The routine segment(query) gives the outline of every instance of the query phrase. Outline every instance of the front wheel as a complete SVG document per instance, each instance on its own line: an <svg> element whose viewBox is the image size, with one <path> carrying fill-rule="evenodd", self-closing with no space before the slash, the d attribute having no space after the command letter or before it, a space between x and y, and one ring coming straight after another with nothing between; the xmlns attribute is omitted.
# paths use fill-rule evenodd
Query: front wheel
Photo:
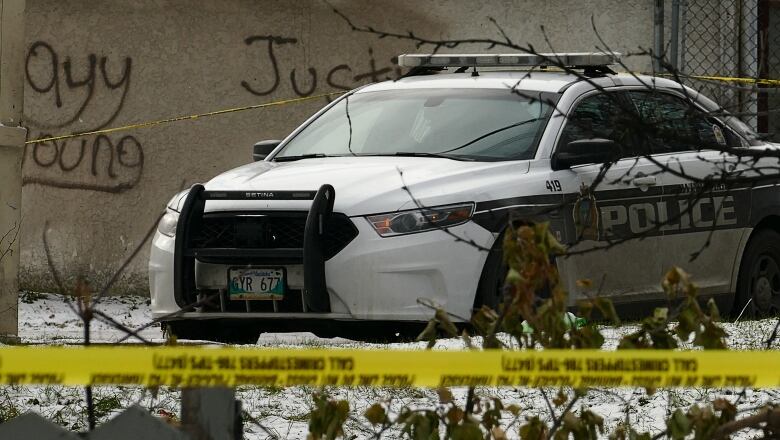
<svg viewBox="0 0 780 440"><path fill-rule="evenodd" d="M499 307L504 301L504 286L506 277L509 269L503 258L503 251L504 233L499 235L491 249L485 263L478 286L474 303L474 308L479 309L482 305L487 306L497 311Z"/></svg>
<svg viewBox="0 0 780 440"><path fill-rule="evenodd" d="M750 318L760 318L777 315L780 311L780 233L773 230L764 229L758 231L750 240L743 255L740 267L735 304L732 314L738 317L742 312L742 316Z"/></svg>

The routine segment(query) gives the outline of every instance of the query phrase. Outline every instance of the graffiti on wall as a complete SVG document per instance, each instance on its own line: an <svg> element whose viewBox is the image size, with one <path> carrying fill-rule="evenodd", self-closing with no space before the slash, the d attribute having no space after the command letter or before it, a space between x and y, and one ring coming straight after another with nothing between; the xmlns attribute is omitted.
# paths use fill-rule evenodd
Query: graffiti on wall
<svg viewBox="0 0 780 440"><path fill-rule="evenodd" d="M25 63L25 74L28 90L26 107L33 113L25 116L32 140L68 133L93 131L112 126L121 113L129 94L133 70L133 61L131 57L118 58L90 53L82 57L59 52L55 46L45 41L35 41L29 47ZM62 188L117 193L132 189L140 182L144 166L144 148L136 135L99 134L83 137L41 142L28 145L25 155L24 183ZM369 46L365 64L359 67L336 62L326 68L309 66L302 72L289 65L290 58L283 48L299 47L299 40L291 37L268 35L254 35L243 39L257 68L249 72L255 74L239 83L245 91L255 96L266 96L275 93L280 87L292 89L294 94L301 97L309 96L320 90L350 90L359 84L397 78L402 72L392 59L387 63L379 62Z"/></svg>
<svg viewBox="0 0 780 440"><path fill-rule="evenodd" d="M30 139L40 139L69 132L84 132L98 130L114 122L122 111L129 92L132 73L132 59L115 60L92 53L80 59L58 53L52 45L43 41L36 41L29 47L25 65L26 82L33 94L27 94L27 106L46 116L24 115L30 131ZM41 142L28 145L25 154L24 184L34 184L62 188L117 193L133 188L139 181L143 172L144 156L142 144L136 136L102 134L77 138Z"/></svg>
<svg viewBox="0 0 780 440"><path fill-rule="evenodd" d="M256 78L250 81L245 80L241 81L241 86L250 93L257 96L265 96L274 93L284 81L288 81L294 93L298 96L303 97L311 95L320 88L323 82L328 90L351 90L355 85L367 82L375 82L398 78L401 74L401 69L395 65L395 60L390 60L392 67L385 66L379 67L373 53L373 49L369 47L368 52L367 67L359 70L348 64L339 64L331 66L324 70L324 74L313 66L309 66L305 75L299 75L294 67L286 71L284 64L277 56L277 50L287 46L295 46L299 43L296 38L268 35L254 35L243 40L247 46L257 47L258 70L264 73L269 66L272 73L272 78L270 82L261 81Z"/></svg>
<svg viewBox="0 0 780 440"><path fill-rule="evenodd" d="M115 140L107 135L100 134L92 137L49 141L31 144L27 149L27 154L36 168L34 174L24 176L23 184L35 184L70 189L77 189L116 193L132 189L139 181L143 172L144 155L141 143L135 136L126 135ZM49 137L49 133L43 133L39 138ZM75 172L75 179L70 178Z"/></svg>

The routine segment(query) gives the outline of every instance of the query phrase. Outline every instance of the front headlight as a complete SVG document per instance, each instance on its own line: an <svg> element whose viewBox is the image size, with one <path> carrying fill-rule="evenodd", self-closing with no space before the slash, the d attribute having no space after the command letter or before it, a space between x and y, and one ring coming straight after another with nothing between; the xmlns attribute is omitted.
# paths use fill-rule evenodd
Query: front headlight
<svg viewBox="0 0 780 440"><path fill-rule="evenodd" d="M385 237L419 232L455 226L468 222L473 215L474 207L473 203L441 206L367 216L366 218L371 224L380 236Z"/></svg>
<svg viewBox="0 0 780 440"><path fill-rule="evenodd" d="M159 222L157 228L160 233L169 237L174 237L176 232L177 225L179 217L179 213L168 209Z"/></svg>

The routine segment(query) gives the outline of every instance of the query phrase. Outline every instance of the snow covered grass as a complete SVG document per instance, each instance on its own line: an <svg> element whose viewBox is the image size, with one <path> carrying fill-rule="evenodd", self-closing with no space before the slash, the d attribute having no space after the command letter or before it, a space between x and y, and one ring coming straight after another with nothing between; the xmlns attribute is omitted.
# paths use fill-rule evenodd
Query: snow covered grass
<svg viewBox="0 0 780 440"><path fill-rule="evenodd" d="M23 344L80 344L83 340L84 330L82 321L71 309L61 295L24 292L19 296L19 336ZM97 308L121 323L131 328L137 327L151 320L148 298L133 296L124 296L120 297L104 297ZM124 333L95 319L90 325L92 342L105 343L115 342L123 337ZM156 326L141 332L142 336L149 339L163 340L160 327Z"/></svg>
<svg viewBox="0 0 780 440"><path fill-rule="evenodd" d="M707 403L721 397L737 403L740 411L748 411L770 402L780 403L780 390L710 389L663 389L649 396L643 389L613 389L609 390L594 390L580 403L603 416L608 428L627 421L639 431L648 430L659 432L665 428L664 421L674 408ZM264 429L247 420L245 424L245 434L247 439L266 439L269 431L281 438L306 438L312 393L317 390L308 387L276 388L242 387L237 391L243 407ZM74 430L84 430L86 426L86 408L83 389L57 386L6 386L0 388L0 419L4 420L29 411L38 412L56 423ZM47 294L21 294L19 305L19 336L24 344L73 344L82 342L83 325L61 296ZM355 416L347 421L347 433L362 438L372 436L372 428L360 414L373 402L385 402L397 410L403 406L432 408L439 404L439 398L433 389L333 388L327 391L335 398L348 400ZM179 412L179 391L164 388L155 391L134 387L103 387L94 389L98 423L104 422L129 405L138 404L162 417L175 419ZM424 349L426 343L368 344L341 338L325 339L306 333L263 334L256 345L264 347L402 348L407 349ZM98 308L129 328L138 327L151 320L147 297L106 297ZM540 391L532 389L484 388L476 390L479 396L501 398L505 405L515 403L523 409L522 416L534 416L549 419L546 401ZM729 334L728 342L731 349L764 349L764 342L776 324L776 319L723 324ZM121 331L96 321L92 324L91 338L94 343L113 343L125 336ZM628 324L620 327L603 329L607 341L604 348L614 348L621 336L636 329L635 325ZM457 350L466 348L460 339L446 339L438 342L435 349ZM162 342L163 335L158 325L142 331L144 338ZM466 398L466 389L453 389L454 398L462 405ZM509 429L510 438L517 438L517 429ZM546 390L548 396L553 396L558 390ZM507 413L504 423L509 423L513 417ZM740 438L752 438L750 433L743 433ZM775 342L774 349L780 348L780 342ZM748 359L744 368L750 368Z"/></svg>

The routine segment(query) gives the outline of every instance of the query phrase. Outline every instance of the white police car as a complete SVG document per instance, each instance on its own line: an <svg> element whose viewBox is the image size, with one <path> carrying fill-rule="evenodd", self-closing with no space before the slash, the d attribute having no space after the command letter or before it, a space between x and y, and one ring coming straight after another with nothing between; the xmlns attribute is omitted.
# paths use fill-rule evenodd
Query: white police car
<svg viewBox="0 0 780 440"><path fill-rule="evenodd" d="M320 334L337 333L342 323L363 323L390 330L405 322L418 323L429 319L432 312L417 301L428 298L456 316L469 317L474 307L498 304L503 271L500 251L499 238L511 218L550 221L552 231L575 255L556 260L573 302L577 299L575 280L589 278L620 307L666 300L659 284L665 270L676 264L693 273L702 295L756 315L776 313L780 307L780 201L774 180L707 184L707 176L744 173L747 164L721 152L725 148L768 148L746 126L705 97L668 79L612 73L615 54L554 54L561 63L583 71L580 75L538 68L544 57L525 55L401 55L398 63L412 68L405 78L365 86L347 93L311 117L283 141L265 141L254 146L255 162L226 172L173 198L153 240L149 269L153 314L164 319L180 337L238 340L257 338L257 331L312 330ZM615 160L601 179L602 163ZM651 130L636 131L637 118ZM690 255L704 249L692 262Z"/></svg>

